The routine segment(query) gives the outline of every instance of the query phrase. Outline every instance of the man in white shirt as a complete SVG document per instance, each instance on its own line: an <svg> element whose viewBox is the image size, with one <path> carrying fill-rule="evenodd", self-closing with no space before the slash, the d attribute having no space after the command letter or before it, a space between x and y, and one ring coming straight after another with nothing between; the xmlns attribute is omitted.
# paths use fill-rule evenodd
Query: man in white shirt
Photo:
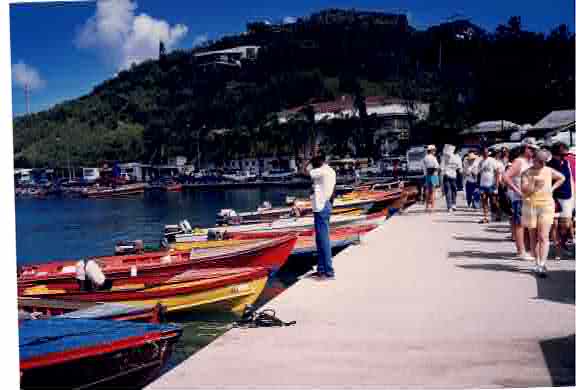
<svg viewBox="0 0 576 390"><path fill-rule="evenodd" d="M484 147L482 151L482 158L480 161L478 168L478 174L479 186L484 216L480 223L489 223L488 213L489 215L489 202L492 206L493 212L498 216L498 187L500 182L500 178L503 172L501 172L501 164L495 159L489 155L489 151L487 147Z"/></svg>
<svg viewBox="0 0 576 390"><path fill-rule="evenodd" d="M318 256L317 271L311 276L320 279L333 279L335 275L332 263L332 255L330 239L330 219L332 208L332 199L336 182L336 173L330 166L325 163L325 158L321 153L312 158L311 162L312 168L309 173L312 180L313 192L311 199L314 218L315 236Z"/></svg>
<svg viewBox="0 0 576 390"><path fill-rule="evenodd" d="M462 162L459 156L455 152L450 152L443 155L442 161L440 169L443 175L443 186L448 210L450 213L456 209L457 181L457 176L459 171L462 172Z"/></svg>

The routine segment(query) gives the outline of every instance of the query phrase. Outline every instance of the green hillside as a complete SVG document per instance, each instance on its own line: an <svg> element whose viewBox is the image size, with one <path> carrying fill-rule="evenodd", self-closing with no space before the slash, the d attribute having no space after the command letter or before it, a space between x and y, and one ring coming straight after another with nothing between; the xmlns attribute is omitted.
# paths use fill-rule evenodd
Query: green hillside
<svg viewBox="0 0 576 390"><path fill-rule="evenodd" d="M519 18L512 18L494 32L487 32L467 21L457 21L418 31L409 26L405 17L336 10L328 10L299 20L292 25L272 26L260 23L248 24L246 33L207 43L204 47L172 52L133 67L100 84L89 95L59 104L49 110L14 119L14 150L16 166L63 166L69 152L72 165L89 165L111 160L161 161L178 153L194 159L199 143L203 160L220 160L231 157L294 152L307 142L314 125L305 114L301 120L282 125L275 120L274 113L315 100L330 100L342 94L355 95L360 109L365 96L380 95L432 103L430 120L419 125L420 131L455 132L465 126L481 120L505 119L520 123L533 123L551 110L574 107L574 35L562 25L545 35L523 30ZM223 49L243 45L261 46L257 59L228 70L213 70L200 66L194 54L200 51ZM370 139L370 122L361 118L323 126L329 140L339 149L349 136L362 145ZM359 148L365 154L375 151Z"/></svg>

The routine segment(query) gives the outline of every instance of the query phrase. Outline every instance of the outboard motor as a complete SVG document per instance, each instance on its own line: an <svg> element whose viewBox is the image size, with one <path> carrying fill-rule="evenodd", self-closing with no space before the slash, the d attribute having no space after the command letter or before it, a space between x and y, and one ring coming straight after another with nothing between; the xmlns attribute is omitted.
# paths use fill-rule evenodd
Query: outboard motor
<svg viewBox="0 0 576 390"><path fill-rule="evenodd" d="M95 260L91 259L86 262L84 260L80 260L76 265L76 278L78 281L81 289L85 291L100 290L109 290L112 286L112 281L106 278L99 264Z"/></svg>

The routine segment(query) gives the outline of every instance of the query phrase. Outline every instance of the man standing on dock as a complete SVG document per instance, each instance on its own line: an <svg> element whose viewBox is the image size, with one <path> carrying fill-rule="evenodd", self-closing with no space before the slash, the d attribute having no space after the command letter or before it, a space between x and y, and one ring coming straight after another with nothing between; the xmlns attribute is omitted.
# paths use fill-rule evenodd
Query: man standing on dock
<svg viewBox="0 0 576 390"><path fill-rule="evenodd" d="M333 279L335 275L332 263L332 256L330 238L330 219L332 208L332 200L336 183L336 173L325 161L325 156L321 153L313 157L310 162L313 167L308 172L312 180L313 192L311 198L314 217L315 235L318 257L317 271L310 276L320 279ZM308 166L305 163L304 167Z"/></svg>

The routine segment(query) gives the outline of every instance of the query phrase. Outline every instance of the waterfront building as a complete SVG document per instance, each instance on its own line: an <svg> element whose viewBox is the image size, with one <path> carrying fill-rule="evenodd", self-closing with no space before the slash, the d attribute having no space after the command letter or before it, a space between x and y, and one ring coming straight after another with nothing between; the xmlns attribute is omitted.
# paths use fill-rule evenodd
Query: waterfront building
<svg viewBox="0 0 576 390"><path fill-rule="evenodd" d="M374 137L374 142L381 150L383 154L392 153L400 147L400 142L405 142L409 139L413 124L428 117L431 104L418 101L408 101L401 99L382 96L367 96L365 100L366 112L370 120L370 125L375 128ZM315 122L319 124L337 119L349 119L360 115L355 105L354 96L345 95L333 101L318 102L309 104L314 111ZM307 104L288 109L277 114L279 124L286 123L295 117L301 115ZM319 133L319 141L322 142L322 135Z"/></svg>

